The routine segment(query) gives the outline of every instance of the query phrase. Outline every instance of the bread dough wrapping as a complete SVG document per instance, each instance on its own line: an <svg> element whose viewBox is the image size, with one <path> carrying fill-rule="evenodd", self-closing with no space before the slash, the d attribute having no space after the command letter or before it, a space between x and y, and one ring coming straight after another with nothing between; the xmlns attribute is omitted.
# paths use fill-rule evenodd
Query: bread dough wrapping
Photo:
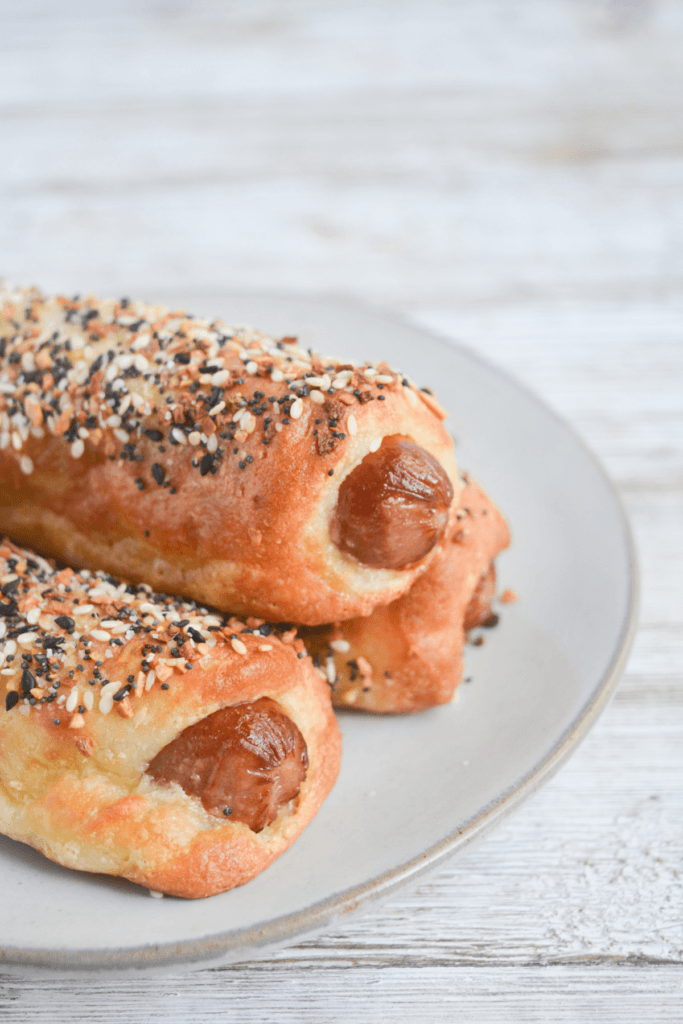
<svg viewBox="0 0 683 1024"><path fill-rule="evenodd" d="M510 534L504 518L479 485L465 477L465 484L448 529L428 569L400 599L376 609L370 616L301 631L315 662L332 687L333 703L340 708L354 708L377 712L414 712L450 701L461 678L466 631L488 620L495 591L494 558L509 544Z"/></svg>
<svg viewBox="0 0 683 1024"><path fill-rule="evenodd" d="M97 568L234 613L313 625L366 614L403 594L428 567L447 518L447 506L461 490L450 438L442 424L444 414L432 396L383 363L356 366L303 351L292 337L275 340L246 327L237 328L137 302L44 297L33 289L3 290L0 297L0 529L19 542L78 567ZM333 539L340 485L390 438L403 439L434 462L441 477L441 509L422 503L435 522L428 545L409 549L406 564L388 567L358 560L356 548Z"/></svg>
<svg viewBox="0 0 683 1024"><path fill-rule="evenodd" d="M56 571L40 557L4 541L0 546L0 682L0 831L39 850L58 863L81 870L119 875L163 893L202 898L247 882L287 849L315 814L336 780L340 759L340 734L330 705L329 688L314 669L294 631L282 634L256 619L247 624L153 592L147 587L127 586L102 573Z"/></svg>

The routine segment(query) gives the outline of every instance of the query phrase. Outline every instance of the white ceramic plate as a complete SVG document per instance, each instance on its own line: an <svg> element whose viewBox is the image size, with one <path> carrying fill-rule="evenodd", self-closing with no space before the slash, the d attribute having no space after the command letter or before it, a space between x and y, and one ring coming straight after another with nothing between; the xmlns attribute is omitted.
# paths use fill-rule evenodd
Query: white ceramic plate
<svg viewBox="0 0 683 1024"><path fill-rule="evenodd" d="M322 929L417 879L495 824L558 767L603 709L626 655L634 622L634 571L632 546L621 508L603 472L572 432L539 402L510 379L462 349L384 315L334 302L249 295L206 296L192 299L191 312L252 324L275 334L294 334L327 354L388 360L423 385L432 385L450 414L460 465L479 479L510 520L514 544L499 560L499 583L519 591L521 601L503 609L501 623L482 648L468 648L466 674L474 679L461 687L457 703L411 717L341 716L345 752L339 781L316 819L288 853L247 886L206 900L152 899L146 890L120 879L83 875L54 865L29 848L0 837L3 889L0 919L0 965L73 970L135 970L214 965L247 957Z"/></svg>

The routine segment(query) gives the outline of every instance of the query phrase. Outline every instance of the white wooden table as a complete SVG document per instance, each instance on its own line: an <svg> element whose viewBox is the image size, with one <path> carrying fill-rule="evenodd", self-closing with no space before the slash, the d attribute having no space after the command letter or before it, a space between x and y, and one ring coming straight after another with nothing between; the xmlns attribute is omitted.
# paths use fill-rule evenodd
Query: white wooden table
<svg viewBox="0 0 683 1024"><path fill-rule="evenodd" d="M223 288L328 293L378 304L463 341L522 380L572 423L609 469L628 507L639 546L643 581L641 626L625 677L603 718L561 773L499 830L426 883L336 931L256 962L172 977L111 981L0 975L0 1020L147 1024L153 1021L473 1021L604 1022L683 1021L683 5L677 0L244 0L237 4L216 0L6 0L0 7L0 272L14 280L72 292L91 290L148 297L177 290L197 297Z"/></svg>

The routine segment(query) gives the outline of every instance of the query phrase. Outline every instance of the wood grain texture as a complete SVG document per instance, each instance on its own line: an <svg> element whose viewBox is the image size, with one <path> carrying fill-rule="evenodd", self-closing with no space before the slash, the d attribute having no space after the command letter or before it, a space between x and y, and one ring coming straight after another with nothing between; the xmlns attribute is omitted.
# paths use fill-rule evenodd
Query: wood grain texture
<svg viewBox="0 0 683 1024"><path fill-rule="evenodd" d="M482 0L285 0L214 1L7 0L0 14L0 197L0 272L16 280L69 291L208 293L222 287L335 294L371 301L464 343L533 389L570 422L606 465L627 507L638 544L642 578L641 625L627 671L608 710L565 768L511 820L416 889L329 933L252 963L173 977L115 980L0 976L0 1021L136 1021L445 1021L634 1022L683 1019L683 469L683 9L677 0Z"/></svg>

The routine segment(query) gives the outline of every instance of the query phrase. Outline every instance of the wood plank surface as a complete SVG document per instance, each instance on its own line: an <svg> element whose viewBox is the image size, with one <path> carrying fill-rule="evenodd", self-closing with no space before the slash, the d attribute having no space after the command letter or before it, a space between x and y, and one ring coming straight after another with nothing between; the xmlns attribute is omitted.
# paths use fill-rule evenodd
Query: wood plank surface
<svg viewBox="0 0 683 1024"><path fill-rule="evenodd" d="M440 1021L603 1022L683 1021L683 243L683 5L677 0L256 0L231 4L213 0L6 0L0 7L0 275L71 292L209 294L223 288L336 295L373 303L466 344L531 388L571 423L607 467L627 508L638 545L642 585L640 628L624 679L607 711L562 771L514 817L423 884L321 936L247 964L180 975L116 979L0 974L0 1021L202 1022L220 1020L272 1022Z"/></svg>

